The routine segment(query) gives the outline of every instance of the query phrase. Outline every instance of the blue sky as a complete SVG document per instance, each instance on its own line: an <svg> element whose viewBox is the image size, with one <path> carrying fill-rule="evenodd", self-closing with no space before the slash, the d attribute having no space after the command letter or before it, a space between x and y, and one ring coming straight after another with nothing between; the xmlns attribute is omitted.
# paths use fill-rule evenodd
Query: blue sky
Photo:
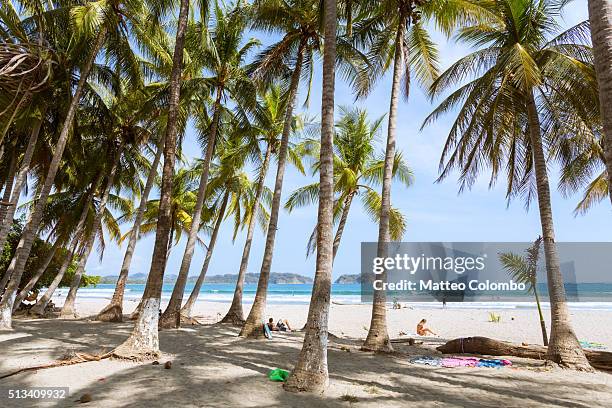
<svg viewBox="0 0 612 408"><path fill-rule="evenodd" d="M398 146L415 174L415 183L410 189L395 184L392 194L393 205L399 208L408 220L408 226L404 241L532 241L540 234L540 227L537 207L533 205L527 213L523 201L514 201L508 207L505 198L505 186L502 179L493 189L489 189L486 174L471 190L458 195L457 178L452 176L435 185L441 149L453 118L452 114L419 132L420 126L433 106L418 88L414 86L410 100L401 102L398 113ZM551 179L553 210L558 241L611 241L612 221L609 201L605 201L594 207L587 215L575 217L572 212L581 196L577 195L564 199L555 189L558 173L551 167ZM274 253L272 272L291 272L312 276L314 272L314 257L305 258L305 247L316 220L316 206L291 212L281 212ZM348 273L359 273L360 245L361 241L376 241L377 227L356 203L353 207L334 266L334 277ZM238 236L234 244L231 240L231 221L227 221L222 229L208 274L237 273L244 242L244 233ZM376 89L366 100L355 102L349 87L338 78L336 85L336 105L354 105L367 109L372 120L387 113L391 79L387 75L378 85ZM112 243L107 246L101 263L98 256L91 256L87 265L87 274L108 275L118 274L125 248ZM130 273L148 273L154 238L150 236L138 242ZM435 34L444 68L467 53L468 49ZM562 25L569 27L587 18L587 0L578 0L567 6ZM283 203L290 192L313 181L290 167L285 176ZM248 272L259 273L265 238L259 229L253 244ZM316 72L311 103L307 111L310 116L320 116L320 72ZM177 274L184 249L184 241L172 250L166 274ZM203 155L191 129L187 134L184 148L187 155L197 157ZM197 247L190 274L198 274L203 263L204 249ZM276 169L272 165L267 186L272 186ZM383 130L379 150L383 149L382 141L387 134ZM302 88L302 104L305 92Z"/></svg>

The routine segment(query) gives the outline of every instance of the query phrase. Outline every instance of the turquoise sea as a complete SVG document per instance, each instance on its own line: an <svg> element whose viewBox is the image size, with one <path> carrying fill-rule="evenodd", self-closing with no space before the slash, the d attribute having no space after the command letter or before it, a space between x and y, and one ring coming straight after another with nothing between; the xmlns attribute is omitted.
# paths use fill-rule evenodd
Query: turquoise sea
<svg viewBox="0 0 612 408"><path fill-rule="evenodd" d="M572 301L571 295L568 303L573 310L605 310L612 311L612 283L585 283L576 285L566 285L567 295L577 292L581 301ZM268 303L273 304L308 304L311 298L312 284L271 284L268 291ZM447 308L505 309L510 308L530 308L535 307L535 303L526 299L519 301L508 299L503 301L447 303ZM332 302L340 304L362 304L361 286L357 284L332 284ZM231 284L204 284L198 300L214 302L231 303L235 286ZM111 298L115 286L111 284L100 284L95 287L81 288L77 295L82 298ZM127 284L125 296L126 300L139 300L144 290L144 284ZM441 302L421 301L401 302L405 305L417 308L442 308ZM249 304L253 301L257 286L253 284L246 284L244 290L244 303ZM162 299L168 300L173 288L173 284L164 284L162 294ZM188 297L194 285L188 283L184 299ZM67 292L67 288L60 288L56 294L64 297ZM541 290L541 298L546 299L546 290ZM543 302L544 308L548 307L547 302ZM387 298L392 301L392 296Z"/></svg>

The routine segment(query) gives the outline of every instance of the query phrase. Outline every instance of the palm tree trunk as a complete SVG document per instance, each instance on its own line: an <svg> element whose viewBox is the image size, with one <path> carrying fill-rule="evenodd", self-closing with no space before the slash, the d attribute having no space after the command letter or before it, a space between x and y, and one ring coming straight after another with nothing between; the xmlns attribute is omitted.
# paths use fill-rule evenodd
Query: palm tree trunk
<svg viewBox="0 0 612 408"><path fill-rule="evenodd" d="M130 267L138 238L140 226L144 217L150 192L153 186L163 151L163 138L160 138L157 146L157 150L142 193L138 210L135 218L120 272L110 304L106 306L103 310L99 312L95 319L100 321L117 322L121 322L123 313L123 302L124 294Z"/></svg>
<svg viewBox="0 0 612 408"><path fill-rule="evenodd" d="M36 272L31 278L28 282L19 293L16 298L14 306L15 311L20 303L27 297L29 293L44 273L49 265L53 259L58 250L61 246L61 239L58 238L53 245L49 251L46 257Z"/></svg>
<svg viewBox="0 0 612 408"><path fill-rule="evenodd" d="M333 263L333 211L334 203L333 156L335 76L336 42L336 0L325 0L324 6L325 20L325 42L323 66L321 139L320 160L320 187L319 194L316 269L303 344L298 361L285 386L288 391L322 392L327 387L329 380L327 358L328 324L331 290L331 282Z"/></svg>
<svg viewBox="0 0 612 408"><path fill-rule="evenodd" d="M157 224L155 241L150 270L142 302L142 307L135 324L134 330L128 339L113 351L116 357L132 359L155 358L160 355L159 347L158 326L162 287L167 257L167 249L170 231L172 227L171 221L172 191L178 127L178 120L182 66L186 28L189 14L189 0L181 0L177 27L172 69L170 83L170 93L164 152L164 161L160 199L159 215Z"/></svg>
<svg viewBox="0 0 612 408"><path fill-rule="evenodd" d="M333 258L335 259L337 252L346 223L349 213L351 204L353 199L356 192L350 192L345 199L344 206L338 226L333 243Z"/></svg>
<svg viewBox="0 0 612 408"><path fill-rule="evenodd" d="M202 174L200 180L194 211L185 250L179 271L169 303L160 320L160 327L165 328L178 328L180 325L179 313L180 315L183 297L191 263L195 249L206 193L208 182L210 166L215 149L217 130L221 109L222 87L218 86L214 109L203 167Z"/></svg>
<svg viewBox="0 0 612 408"><path fill-rule="evenodd" d="M68 268L72 262L77 251L78 243L78 239L73 239L72 247L69 251L52 283L49 286L44 294L31 309L30 313L35 315L42 316L45 314L45 310L55 291L59 286Z"/></svg>
<svg viewBox="0 0 612 408"><path fill-rule="evenodd" d="M0 302L0 328L11 328L12 322L12 309L22 275L41 221L44 207L53 184L70 132L79 102L89 73L96 57L104 42L107 31L103 29L98 34L93 48L84 67L81 71L80 77L66 115L43 186L25 226L14 256L6 272L11 275L11 279L6 290L5 294Z"/></svg>
<svg viewBox="0 0 612 408"><path fill-rule="evenodd" d="M222 222L225 214L229 197L229 191L227 191L224 196L215 224L208 247L204 262L199 276L187 301L180 311L180 314L176 316L177 322L181 315L187 318L191 318L193 307L198 297L208 269L219 231Z"/></svg>
<svg viewBox="0 0 612 408"><path fill-rule="evenodd" d="M114 179L117 167L119 163L123 149L123 145L120 145L116 152L114 161L109 171L107 182L99 203L97 212L96 212L91 231L86 241L68 293L59 316L64 318L71 317L76 317L76 311L75 307L76 295L79 288L86 264L94 244L97 232L102 226L102 221L110 193L114 183Z"/></svg>
<svg viewBox="0 0 612 408"><path fill-rule="evenodd" d="M544 346L548 346L548 337L547 333L546 324L541 307L538 293L534 283L533 287L534 293L534 294L538 311L540 322L543 339L543 344Z"/></svg>
<svg viewBox="0 0 612 408"><path fill-rule="evenodd" d="M278 154L278 164L274 190L269 222L266 237L266 243L255 298L249 314L245 323L240 333L241 337L262 337L262 317L266 302L268 285L272 262L274 244L278 221L284 173L287 156L289 137L293 115L293 111L297 96L304 55L305 43L303 39L299 47L294 71L292 75L284 121L280 147Z"/></svg>
<svg viewBox="0 0 612 408"><path fill-rule="evenodd" d="M571 326L566 297L555 241L554 229L549 184L545 157L542 144L541 131L537 108L533 94L530 92L527 96L527 106L529 133L532 147L538 197L538 201L544 246L551 311L551 329L547 358L563 367L591 371L590 366Z"/></svg>
<svg viewBox="0 0 612 408"><path fill-rule="evenodd" d="M612 2L609 0L588 0L590 26L595 62L595 68L599 86L599 95L601 112L603 120L604 134L604 150L608 180L610 200L612 201L612 63Z"/></svg>
<svg viewBox="0 0 612 408"><path fill-rule="evenodd" d="M41 115L41 119L37 121L32 130L24 156L19 170L16 177L13 191L10 197L9 206L0 208L0 220L2 220L0 226L0 248L3 248L8 236L13 219L22 190L27 180L27 175L29 171L32 157L36 146L41 127L43 122L46 109L43 109Z"/></svg>
<svg viewBox="0 0 612 408"><path fill-rule="evenodd" d="M16 154L13 154L10 161L8 171L6 182L4 186L4 190L0 205L0 221L4 227L8 218L7 214L11 205L10 204L11 193L12 193L15 180L16 162ZM4 242L0 241L0 248L4 248ZM8 222L9 228L12 224L12 216L9 224ZM8 234L8 228L7 230L7 236Z"/></svg>
<svg viewBox="0 0 612 408"><path fill-rule="evenodd" d="M80 241L82 233L89 211L89 203L99 179L97 178L91 187L88 196L84 202L84 206L73 237L70 243L68 252L56 276L45 293L36 303L32 308L30 314L43 315L48 303L59 285L67 269L71 263L77 250L78 244Z"/></svg>
<svg viewBox="0 0 612 408"><path fill-rule="evenodd" d="M244 282L249 260L251 246L257 220L257 215L261 197L264 187L272 150L272 143L268 143L263 163L261 168L251 216L248 226L246 240L244 246L236 285L231 306L225 317L220 321L223 323L231 323L236 325L240 325L244 324L243 306L242 303Z"/></svg>
<svg viewBox="0 0 612 408"><path fill-rule="evenodd" d="M407 15L401 13L398 30L396 36L393 74L389 113L387 142L383 174L382 193L378 239L377 256L382 258L386 257L388 244L390 240L389 219L391 204L390 205L391 184L396 146L396 128L398 101L400 90L404 56L403 41L405 35ZM362 347L363 350L369 350L389 352L393 351L389 338L386 317L386 292L382 291L373 291L373 301L371 322L367 337ZM379 279L386 281L386 271L379 275Z"/></svg>

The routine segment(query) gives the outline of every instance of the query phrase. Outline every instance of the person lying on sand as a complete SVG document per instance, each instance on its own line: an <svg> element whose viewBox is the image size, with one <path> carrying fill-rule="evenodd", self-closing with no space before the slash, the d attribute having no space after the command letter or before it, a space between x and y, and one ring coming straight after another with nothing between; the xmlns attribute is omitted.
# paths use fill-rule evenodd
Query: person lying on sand
<svg viewBox="0 0 612 408"><path fill-rule="evenodd" d="M287 319L279 319L279 320L275 326L273 318L269 318L269 322L267 323L268 327L271 331L283 331L290 332L291 330L289 323Z"/></svg>
<svg viewBox="0 0 612 408"><path fill-rule="evenodd" d="M428 333L434 335L438 335L424 325L427 323L426 319L423 319L417 324L416 333L421 336L426 336Z"/></svg>

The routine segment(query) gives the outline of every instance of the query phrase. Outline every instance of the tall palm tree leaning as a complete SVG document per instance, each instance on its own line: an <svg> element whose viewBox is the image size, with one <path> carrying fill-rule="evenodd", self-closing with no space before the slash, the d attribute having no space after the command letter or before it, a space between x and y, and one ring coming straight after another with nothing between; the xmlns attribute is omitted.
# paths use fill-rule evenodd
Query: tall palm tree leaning
<svg viewBox="0 0 612 408"><path fill-rule="evenodd" d="M544 147L553 145L558 137L549 129L564 128L563 123L554 125L558 117L555 113L559 106L549 104L550 100L565 99L564 110L571 108L580 116L584 103L597 85L592 74L592 57L579 42L584 38L585 24L580 24L560 34L556 21L566 1L560 0L502 0L482 5L498 18L485 23L470 24L459 30L458 39L475 46L477 50L452 65L435 81L430 90L432 95L437 95L458 84L464 84L456 90L426 119L426 124L449 110L459 107L459 112L449 134L441 160L442 169L441 180L457 167L460 171L461 188L471 187L485 162L492 167L491 184L495 181L500 169L508 168L508 199L520 193L531 198L534 176L539 209L551 307L551 328L547 359L567 368L582 370L592 370L571 326L555 240L546 157ZM467 76L474 76L473 80L464 85Z"/></svg>
<svg viewBox="0 0 612 408"><path fill-rule="evenodd" d="M292 63L293 67L291 74L282 134L278 155L278 163L269 222L266 235L266 242L255 299L244 325L240 333L242 337L262 337L261 323L267 296L267 290L272 261L275 237L277 229L281 198L283 180L294 108L297 96L304 61L306 56L311 57L314 49L318 44L318 12L316 8L317 2L309 2L299 5L285 3L279 5L277 1L263 0L255 3L253 28L268 30L285 29L285 35L280 41L270 47L261 54L255 64L254 78L266 81L279 75L278 71Z"/></svg>
<svg viewBox="0 0 612 408"><path fill-rule="evenodd" d="M595 62L595 66L599 87L599 93L601 112L604 128L604 153L608 179L608 185L612 187L612 63L612 1L608 0L588 0L590 28ZM612 189L609 189L609 196L612 203Z"/></svg>
<svg viewBox="0 0 612 408"><path fill-rule="evenodd" d="M154 358L160 355L158 329L159 313L163 280L166 264L170 231L172 227L171 212L171 199L177 140L182 66L185 36L189 14L189 0L181 0L177 26L170 84L170 95L168 109L168 115L164 140L164 161L160 199L159 215L157 224L155 241L147 284L142 300L142 307L137 319L132 333L129 338L112 352L116 357L129 359L140 358Z"/></svg>
<svg viewBox="0 0 612 408"><path fill-rule="evenodd" d="M91 49L80 71L80 76L65 117L45 179L35 204L29 215L15 253L5 273L11 277L0 303L0 329L10 329L12 325L12 313L14 301L18 290L22 275L41 221L44 207L52 187L72 126L79 102L89 74L99 50L103 47L107 33L106 27L102 25L105 19L99 17L107 10L84 6L74 7L75 12L71 13L74 18L82 17L74 23L79 24L82 31L89 33L95 32ZM84 20L95 27L82 27Z"/></svg>
<svg viewBox="0 0 612 408"><path fill-rule="evenodd" d="M96 315L96 320L112 322L121 322L123 318L123 299L129 271L139 234L140 230L140 226L144 218L145 212L147 208L148 197L152 189L157 173L157 169L161 160L161 156L163 152L163 138L159 138L159 141L156 147L156 152L147 177L144 188L141 194L139 206L134 220L133 227L130 232L127 246L120 272L111 301L111 302Z"/></svg>
<svg viewBox="0 0 612 408"><path fill-rule="evenodd" d="M244 325L243 304L243 291L245 276L247 271L253 237L258 216L258 209L264 188L269 165L273 152L277 151L278 136L282 134L286 107L286 98L281 95L281 86L273 85L263 96L260 104L255 107L253 114L253 121L250 125L255 133L255 140L252 144L259 151L259 139L261 138L266 147L262 162L260 166L255 196L253 202L253 206L248 223L247 232L236 284L231 305L227 313L221 321L223 323L230 323L238 325Z"/></svg>
<svg viewBox="0 0 612 408"><path fill-rule="evenodd" d="M328 324L331 291L333 260L333 227L334 187L333 154L334 120L337 7L336 0L324 0L324 21L325 41L323 65L321 141L320 168L320 193L318 214L317 249L316 269L311 300L306 325L303 345L296 365L284 386L285 390L292 391L322 392L327 386L329 382L327 358Z"/></svg>
<svg viewBox="0 0 612 408"><path fill-rule="evenodd" d="M398 103L401 91L402 79L404 83L404 96L408 98L411 72L415 74L417 79L423 83L430 81L436 77L438 72L437 52L426 30L420 22L421 6L425 3L419 0L381 1L362 22L355 23L354 34L355 40L369 48L372 61L377 64L378 68L369 70L373 77L367 82L360 84L359 95L363 95L370 91L376 75L382 75L386 70L391 60L393 69L384 167L383 174L377 256L384 257L390 237L389 220L391 205L390 199L392 175L396 146L396 127ZM362 347L363 350L392 351L386 323L386 294L382 291L374 291L371 322L367 337ZM384 272L379 278L386 279Z"/></svg>
<svg viewBox="0 0 612 408"><path fill-rule="evenodd" d="M215 93L215 99L212 110L212 118L207 139L207 144L196 204L194 211L192 223L182 261L169 303L161 318L160 327L167 328L175 328L179 326L181 320L179 316L188 275L196 244L208 183L210 166L218 136L221 115L224 108L222 102L229 95L243 105L251 105L254 99L255 91L244 69L244 61L250 49L259 45L259 41L255 39L250 39L243 44L243 37L246 21L244 13L238 6L232 10L223 10L218 4L215 9L216 13L216 25L211 30L211 38L207 47L192 47L200 52L193 57L200 57L206 70L212 73L211 77L206 79ZM199 31L208 32L208 27L199 27Z"/></svg>

